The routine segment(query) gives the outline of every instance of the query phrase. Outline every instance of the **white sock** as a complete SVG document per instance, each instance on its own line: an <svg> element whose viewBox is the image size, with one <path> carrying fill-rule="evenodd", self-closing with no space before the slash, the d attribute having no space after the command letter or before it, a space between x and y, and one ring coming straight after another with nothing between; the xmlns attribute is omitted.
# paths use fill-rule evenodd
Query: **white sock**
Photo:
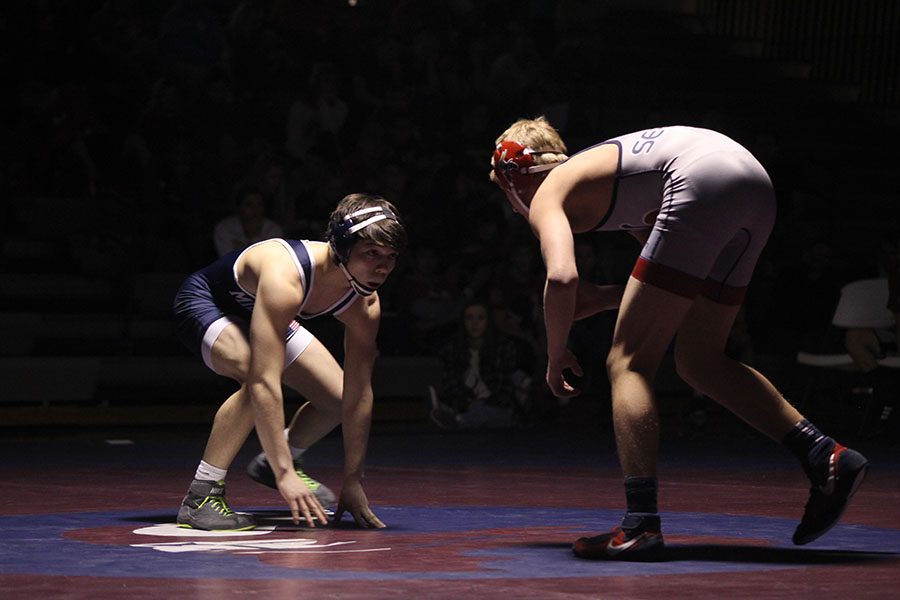
<svg viewBox="0 0 900 600"><path fill-rule="evenodd" d="M289 435L290 430L287 427L284 431L285 439L287 440L289 448L291 452L292 458L295 461L300 459L300 458L306 450L306 448L298 448L292 445L291 446Z"/></svg>
<svg viewBox="0 0 900 600"><path fill-rule="evenodd" d="M215 467L201 460L201 461L195 473L194 479L204 481L216 481L216 482L224 480L228 469L223 469Z"/></svg>

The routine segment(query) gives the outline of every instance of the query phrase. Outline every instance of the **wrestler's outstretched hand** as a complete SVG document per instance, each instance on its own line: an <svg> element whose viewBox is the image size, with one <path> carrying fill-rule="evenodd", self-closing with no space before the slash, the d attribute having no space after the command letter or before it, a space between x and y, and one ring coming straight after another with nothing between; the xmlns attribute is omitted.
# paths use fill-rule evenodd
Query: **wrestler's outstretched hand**
<svg viewBox="0 0 900 600"><path fill-rule="evenodd" d="M383 528L387 526L374 514L370 507L365 493L361 484L357 481L345 482L342 488L337 508L334 515L333 524L337 524L341 521L344 511L349 512L353 517L357 525L362 528Z"/></svg>

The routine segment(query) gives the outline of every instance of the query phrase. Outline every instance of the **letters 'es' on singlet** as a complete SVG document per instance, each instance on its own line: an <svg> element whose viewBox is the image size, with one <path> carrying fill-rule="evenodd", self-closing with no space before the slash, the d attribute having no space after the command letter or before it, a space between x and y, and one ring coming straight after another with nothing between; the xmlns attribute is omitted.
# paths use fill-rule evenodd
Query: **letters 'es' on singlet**
<svg viewBox="0 0 900 600"><path fill-rule="evenodd" d="M240 314L249 320L255 301L255 295L241 287L236 272L236 265L241 255L261 243L276 242L282 244L288 251L297 269L303 291L303 301L296 316L300 319L310 319L325 315L338 316L360 296L351 288L330 306L324 310L313 314L304 312L304 307L312 295L315 283L315 260L311 249L309 240L274 239L255 243L242 251L235 251L225 255L198 273L202 277L206 279L215 303L226 312Z"/></svg>
<svg viewBox="0 0 900 600"><path fill-rule="evenodd" d="M610 139L591 147L609 144L617 145L620 151L615 185L608 212L594 228L598 231L645 229L652 227L663 202L671 201L682 187L690 171L690 165L700 158L720 152L749 152L727 136L711 130L681 126L673 126L639 131Z"/></svg>

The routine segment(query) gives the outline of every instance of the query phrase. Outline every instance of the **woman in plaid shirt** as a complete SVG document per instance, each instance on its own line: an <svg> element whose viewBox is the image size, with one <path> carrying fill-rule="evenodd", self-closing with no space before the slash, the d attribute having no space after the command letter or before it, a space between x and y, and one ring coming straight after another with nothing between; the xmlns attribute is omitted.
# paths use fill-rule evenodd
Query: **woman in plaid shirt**
<svg viewBox="0 0 900 600"><path fill-rule="evenodd" d="M490 321L488 304L480 301L469 301L463 311L462 322L454 338L441 349L439 355L443 365L443 375L438 394L441 400L433 405L432 420L442 428L508 427L513 424L516 388L514 378L518 365L517 349L513 342L496 331Z"/></svg>

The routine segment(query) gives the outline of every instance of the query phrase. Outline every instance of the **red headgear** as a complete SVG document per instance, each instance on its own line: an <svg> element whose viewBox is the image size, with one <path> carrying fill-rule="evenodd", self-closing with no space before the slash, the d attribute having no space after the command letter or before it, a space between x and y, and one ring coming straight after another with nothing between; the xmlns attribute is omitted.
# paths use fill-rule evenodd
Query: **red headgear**
<svg viewBox="0 0 900 600"><path fill-rule="evenodd" d="M528 215L528 206L520 199L531 182L527 177L533 174L551 170L561 163L552 163L539 165L535 163L534 154L557 153L550 151L535 151L516 141L506 140L498 144L493 154L492 162L497 181L503 190L510 193L518 203L523 215Z"/></svg>

